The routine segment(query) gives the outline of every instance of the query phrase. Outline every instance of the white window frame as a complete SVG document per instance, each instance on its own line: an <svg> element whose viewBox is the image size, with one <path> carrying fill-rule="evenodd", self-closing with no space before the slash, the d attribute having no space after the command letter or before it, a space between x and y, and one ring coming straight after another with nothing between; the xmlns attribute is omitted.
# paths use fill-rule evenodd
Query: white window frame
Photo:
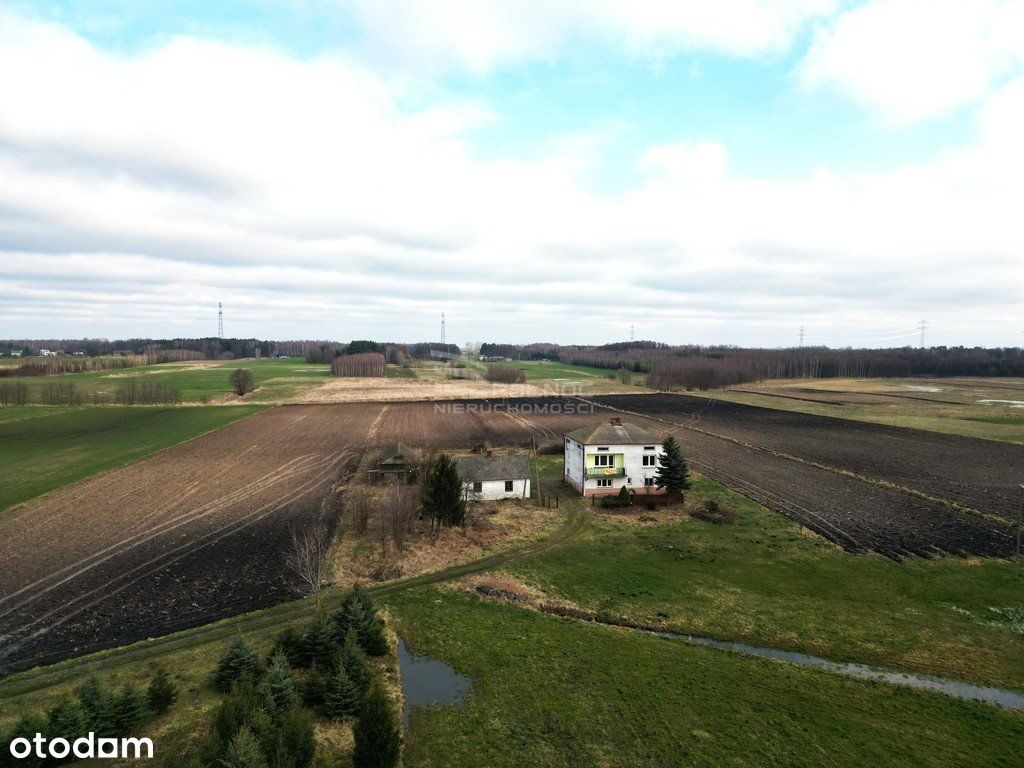
<svg viewBox="0 0 1024 768"><path fill-rule="evenodd" d="M658 455L642 455L642 465L646 467L656 467L657 465Z"/></svg>
<svg viewBox="0 0 1024 768"><path fill-rule="evenodd" d="M594 467L614 467L614 456L610 454L594 454Z"/></svg>
<svg viewBox="0 0 1024 768"><path fill-rule="evenodd" d="M597 487L612 487L612 478L597 478Z"/></svg>
<svg viewBox="0 0 1024 768"><path fill-rule="evenodd" d="M656 478L646 477L644 481L645 486L650 487L655 486L656 482Z"/></svg>

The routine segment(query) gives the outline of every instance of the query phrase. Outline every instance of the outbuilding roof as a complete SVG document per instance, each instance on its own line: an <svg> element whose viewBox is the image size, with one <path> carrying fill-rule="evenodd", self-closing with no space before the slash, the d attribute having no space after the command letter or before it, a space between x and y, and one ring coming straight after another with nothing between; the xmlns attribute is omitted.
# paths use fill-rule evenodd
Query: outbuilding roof
<svg viewBox="0 0 1024 768"><path fill-rule="evenodd" d="M401 465L418 465L420 460L417 451L407 446L398 443L389 445L383 448L379 453L378 466Z"/></svg>
<svg viewBox="0 0 1024 768"><path fill-rule="evenodd" d="M529 474L529 461L527 456L494 456L490 458L486 456L475 455L453 457L463 482L474 482L498 480L515 480L526 479Z"/></svg>
<svg viewBox="0 0 1024 768"><path fill-rule="evenodd" d="M581 428L565 434L566 437L582 445L649 444L657 444L661 439L642 427L626 422L622 422L617 418L594 425Z"/></svg>

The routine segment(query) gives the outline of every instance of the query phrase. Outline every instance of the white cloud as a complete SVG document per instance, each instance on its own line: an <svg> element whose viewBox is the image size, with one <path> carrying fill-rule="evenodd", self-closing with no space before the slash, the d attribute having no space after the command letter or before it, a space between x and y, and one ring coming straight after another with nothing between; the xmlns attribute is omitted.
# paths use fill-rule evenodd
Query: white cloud
<svg viewBox="0 0 1024 768"><path fill-rule="evenodd" d="M452 332L468 339L603 341L629 331L669 341L752 341L789 334L802 323L823 329L873 331L910 325L926 312L939 340L998 343L1018 342L1006 317L1019 305L1024 270L1017 204L1024 196L1024 79L1011 82L985 99L975 143L888 173L842 175L823 169L800 181L745 178L731 171L725 146L700 139L651 148L637 159L646 174L640 186L615 199L594 194L579 180L582 157L601 150L600 141L570 139L537 161L476 159L463 136L466 129L502 119L482 103L436 102L415 113L404 112L389 81L338 57L302 61L263 49L183 38L131 57L99 51L64 29L0 14L0 71L20 73L0 80L0 317L7 335L209 333L217 300L229 307L229 332L267 337L430 338L439 311L449 312Z"/></svg>
<svg viewBox="0 0 1024 768"><path fill-rule="evenodd" d="M594 42L615 47L635 56L655 56L683 50L709 50L742 57L785 51L805 23L833 11L837 0L716 0L712 2L666 2L662 0L565 0L553 3L540 0L352 0L345 3L354 13L365 40L365 52L377 62L393 66L439 69L459 68L483 75L501 66L522 61L551 60L570 55L575 47Z"/></svg>
<svg viewBox="0 0 1024 768"><path fill-rule="evenodd" d="M876 112L883 120L904 123L931 117L981 98L1004 77L1019 72L1024 62L1024 2L1020 0L872 0L844 13L819 28L800 70L803 85L813 89L834 89Z"/></svg>

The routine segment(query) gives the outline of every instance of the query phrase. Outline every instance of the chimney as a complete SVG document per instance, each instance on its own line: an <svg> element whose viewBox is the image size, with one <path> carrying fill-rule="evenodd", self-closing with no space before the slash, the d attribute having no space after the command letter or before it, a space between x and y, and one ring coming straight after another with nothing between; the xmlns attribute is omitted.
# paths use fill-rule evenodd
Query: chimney
<svg viewBox="0 0 1024 768"><path fill-rule="evenodd" d="M486 452L486 458L489 459L493 459L493 450L489 449Z"/></svg>
<svg viewBox="0 0 1024 768"><path fill-rule="evenodd" d="M621 418L617 417L612 417L610 421L613 426L621 426L622 424Z"/></svg>

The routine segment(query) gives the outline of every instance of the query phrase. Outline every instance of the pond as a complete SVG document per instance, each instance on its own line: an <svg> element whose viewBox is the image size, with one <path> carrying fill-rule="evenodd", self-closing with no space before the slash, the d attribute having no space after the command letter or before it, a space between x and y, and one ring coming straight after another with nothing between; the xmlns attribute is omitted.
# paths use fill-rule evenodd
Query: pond
<svg viewBox="0 0 1024 768"><path fill-rule="evenodd" d="M403 716L403 731L408 732L410 711L415 707L424 708L433 705L450 705L464 702L471 688L472 682L471 678L460 674L440 660L411 653L406 648L403 639L398 639L398 659L401 677L401 684L404 701Z"/></svg>

